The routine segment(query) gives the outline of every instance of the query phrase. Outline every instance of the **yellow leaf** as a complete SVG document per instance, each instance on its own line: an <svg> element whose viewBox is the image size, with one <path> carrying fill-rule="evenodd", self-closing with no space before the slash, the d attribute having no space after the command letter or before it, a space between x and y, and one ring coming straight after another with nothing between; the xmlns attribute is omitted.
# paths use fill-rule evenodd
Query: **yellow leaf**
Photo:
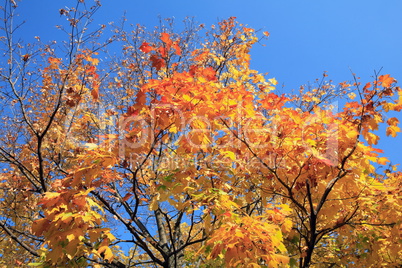
<svg viewBox="0 0 402 268"><path fill-rule="evenodd" d="M86 143L85 145L89 150L93 150L97 148L99 146L97 144L93 143Z"/></svg>
<svg viewBox="0 0 402 268"><path fill-rule="evenodd" d="M346 137L350 139L355 139L359 133L357 132L359 131L353 130L348 130L346 133Z"/></svg>
<svg viewBox="0 0 402 268"><path fill-rule="evenodd" d="M104 259L109 261L113 260L114 255L113 254L113 253L109 247L107 246L101 246L98 250L98 254L102 254L103 252L103 256L101 255Z"/></svg>
<svg viewBox="0 0 402 268"><path fill-rule="evenodd" d="M86 202L87 201L89 206L91 207L95 207L103 212L104 212L104 209L97 203L91 198L87 197L89 198L86 198Z"/></svg>
<svg viewBox="0 0 402 268"><path fill-rule="evenodd" d="M159 205L159 202L155 199L157 198L153 198L149 206L149 209L152 211L154 211L158 209Z"/></svg>
<svg viewBox="0 0 402 268"><path fill-rule="evenodd" d="M277 85L278 83L276 79L274 78L268 79L268 81L273 85Z"/></svg>
<svg viewBox="0 0 402 268"><path fill-rule="evenodd" d="M290 258L286 256L280 255L279 254L275 256L275 259L280 263L285 264L289 263Z"/></svg>
<svg viewBox="0 0 402 268"><path fill-rule="evenodd" d="M287 219L286 218L283 224L282 223L281 229L282 233L289 233L291 231L293 224L291 220Z"/></svg>
<svg viewBox="0 0 402 268"><path fill-rule="evenodd" d="M110 248L108 247L107 247L104 253L104 259L111 261L112 260L114 256Z"/></svg>
<svg viewBox="0 0 402 268"><path fill-rule="evenodd" d="M234 152L230 151L227 151L223 152L223 155L229 158L233 161L237 160L236 159L236 156Z"/></svg>
<svg viewBox="0 0 402 268"><path fill-rule="evenodd" d="M381 157L377 159L377 163L381 165L386 165L389 160L385 157Z"/></svg>
<svg viewBox="0 0 402 268"><path fill-rule="evenodd" d="M62 213L61 216L60 220L65 223L69 223L72 219L72 217L73 213L69 212L65 213Z"/></svg>
<svg viewBox="0 0 402 268"><path fill-rule="evenodd" d="M348 94L348 96L352 101L356 96L357 95L353 92L352 92Z"/></svg>
<svg viewBox="0 0 402 268"><path fill-rule="evenodd" d="M364 136L369 145L374 145L372 144L376 145L378 143L379 137L376 135L370 132L366 132ZM388 134L388 129L387 132Z"/></svg>
<svg viewBox="0 0 402 268"><path fill-rule="evenodd" d="M66 236L67 240L71 242L71 241L75 239L75 235L74 234L70 234Z"/></svg>
<svg viewBox="0 0 402 268"><path fill-rule="evenodd" d="M107 232L105 234L107 238L111 241L115 240L115 236L111 233L110 234L110 229L106 228L103 229L107 229Z"/></svg>

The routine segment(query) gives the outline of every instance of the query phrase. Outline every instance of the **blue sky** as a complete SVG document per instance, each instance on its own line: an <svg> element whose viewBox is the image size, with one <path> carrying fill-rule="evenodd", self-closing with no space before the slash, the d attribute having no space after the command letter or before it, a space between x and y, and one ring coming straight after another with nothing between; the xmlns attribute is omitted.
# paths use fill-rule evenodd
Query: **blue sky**
<svg viewBox="0 0 402 268"><path fill-rule="evenodd" d="M352 80L351 70L365 82L370 81L373 74L382 68L381 74L389 74L402 82L402 1L398 0L340 0L336 1L322 0L288 0L284 1L260 0L205 0L201 1L181 0L150 0L146 1L128 0L103 0L102 7L95 17L95 24L105 24L110 21L118 21L125 11L129 23L146 25L149 29L158 24L158 15L163 18L175 17L178 27L185 16L194 17L196 21L209 26L219 20L234 16L242 23L254 28L270 32L270 39L265 42L266 46L256 45L252 52L252 67L262 72L269 72L269 77L275 77L287 91L320 77L324 70L328 72L329 78L336 82ZM27 40L32 40L34 36L40 36L43 41L56 39L62 36L54 26L66 19L58 14L58 10L75 2L67 0L19 1L19 12L26 23L20 32L20 36ZM402 163L402 157L399 152L402 148L402 136L395 139L382 139L377 147L382 148L392 161ZM402 115L396 115L401 121Z"/></svg>

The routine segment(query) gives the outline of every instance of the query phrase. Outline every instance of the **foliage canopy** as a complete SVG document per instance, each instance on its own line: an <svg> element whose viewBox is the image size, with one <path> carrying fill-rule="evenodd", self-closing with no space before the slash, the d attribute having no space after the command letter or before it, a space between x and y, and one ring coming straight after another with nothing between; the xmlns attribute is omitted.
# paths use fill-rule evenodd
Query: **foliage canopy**
<svg viewBox="0 0 402 268"><path fill-rule="evenodd" d="M1 42L4 55L1 72L0 202L0 264L9 266L72 267L349 267L389 267L401 265L402 253L401 232L402 224L401 175L376 146L379 137L378 130L380 123L387 123L386 135L396 137L399 119L386 115L402 110L402 91L390 75L376 75L371 82L362 84L356 76L353 82L331 83L326 74L311 87L301 87L299 93L277 94L275 88L277 81L250 68L250 48L266 36L238 23L232 17L207 30L188 19L184 31L176 34L170 20L152 32L135 25L128 31L117 25L113 26L114 36L103 41L105 24L90 32L89 21L101 4L89 8L80 0L75 7L61 9L60 13L69 23L63 27L68 36L63 47L52 44L15 42L14 14L18 9L14 1L5 1ZM379 166L388 166L380 173Z"/></svg>

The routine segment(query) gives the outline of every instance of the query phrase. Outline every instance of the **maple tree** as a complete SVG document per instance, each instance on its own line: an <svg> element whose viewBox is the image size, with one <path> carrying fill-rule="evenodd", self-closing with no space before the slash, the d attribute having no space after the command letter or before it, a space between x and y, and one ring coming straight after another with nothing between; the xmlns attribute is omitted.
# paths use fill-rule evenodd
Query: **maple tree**
<svg viewBox="0 0 402 268"><path fill-rule="evenodd" d="M303 87L295 94L278 94L275 90L276 81L250 68L250 48L260 40L255 30L237 23L233 17L223 21L205 33L203 25L196 25L189 21L182 33L175 33L171 21L151 32L138 25L127 31L117 25L112 38L102 41L104 25L90 33L88 26L100 3L90 8L81 0L74 8L61 8L60 13L68 22L64 29L68 35L64 48L42 43L24 44L13 39L17 26L12 24L17 8L14 1L6 1L3 8L2 48L6 58L0 73L2 80L1 93L2 113L0 149L1 172L0 191L0 264L10 266L68 267L391 267L401 265L402 253L401 233L402 225L401 175L376 146L379 139L378 129L381 123L387 124L386 135L395 137L399 131L398 118L386 116L402 109L402 91L390 75L376 75L372 81L363 85L358 79L336 85L326 81L326 74L312 87ZM112 55L111 45L121 48L117 57ZM346 103L340 107L334 106L339 98ZM385 172L381 172L380 166L386 166Z"/></svg>

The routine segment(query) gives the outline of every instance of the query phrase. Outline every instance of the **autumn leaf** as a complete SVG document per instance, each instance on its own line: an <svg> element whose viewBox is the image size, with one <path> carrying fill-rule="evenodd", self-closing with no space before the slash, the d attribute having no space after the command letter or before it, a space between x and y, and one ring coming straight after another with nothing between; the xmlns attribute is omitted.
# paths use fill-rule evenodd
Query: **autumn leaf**
<svg viewBox="0 0 402 268"><path fill-rule="evenodd" d="M397 118L393 117L391 119L390 117L387 121L387 124L390 126L397 126L399 124L399 120Z"/></svg>
<svg viewBox="0 0 402 268"><path fill-rule="evenodd" d="M390 77L390 75L388 74L386 75L381 75L379 78L379 80L382 84L382 86L387 88L391 86L396 80L394 78Z"/></svg>
<svg viewBox="0 0 402 268"><path fill-rule="evenodd" d="M180 47L178 43L179 42L174 42L173 47L175 50L175 54L179 56L181 56L182 52Z"/></svg>
<svg viewBox="0 0 402 268"><path fill-rule="evenodd" d="M98 249L98 254L104 255L103 256L103 257L105 260L112 261L114 256L112 251L111 250L108 246L103 246Z"/></svg>
<svg viewBox="0 0 402 268"><path fill-rule="evenodd" d="M97 101L99 98L99 92L98 88L94 88L91 92L91 94L94 100Z"/></svg>
<svg viewBox="0 0 402 268"><path fill-rule="evenodd" d="M155 49L146 42L143 42L139 49L143 52L146 53L148 53L152 51L153 50Z"/></svg>
<svg viewBox="0 0 402 268"><path fill-rule="evenodd" d="M155 54L154 54L152 55L151 55L150 59L152 63L152 67L156 68L158 70L163 69L161 68L165 67L165 61L161 58Z"/></svg>
<svg viewBox="0 0 402 268"><path fill-rule="evenodd" d="M211 67L207 67L209 68L206 68L202 70L202 74L207 80L211 81L215 81L216 79L216 74L215 70Z"/></svg>
<svg viewBox="0 0 402 268"><path fill-rule="evenodd" d="M170 38L170 35L167 33L161 33L161 39L160 37L161 41L163 41L164 42L168 50L169 50L170 46L171 48L172 42Z"/></svg>
<svg viewBox="0 0 402 268"><path fill-rule="evenodd" d="M386 165L388 161L389 162L390 162L386 157L382 157L378 159L377 162L378 164L382 165Z"/></svg>
<svg viewBox="0 0 402 268"><path fill-rule="evenodd" d="M400 128L394 125L390 125L392 126L387 127L386 134L388 136L396 137L398 132L402 131L400 129Z"/></svg>
<svg viewBox="0 0 402 268"><path fill-rule="evenodd" d="M234 161L236 160L236 156L235 153L234 153L230 151L226 151L222 153L224 154L222 155L226 155L225 156L230 158L233 162Z"/></svg>
<svg viewBox="0 0 402 268"><path fill-rule="evenodd" d="M131 197L134 195L130 193L127 193L123 198L123 199L121 200L126 201Z"/></svg>
<svg viewBox="0 0 402 268"><path fill-rule="evenodd" d="M373 133L369 132L367 132L364 136L369 145L376 145L378 143L379 137ZM388 134L388 129L387 132Z"/></svg>
<svg viewBox="0 0 402 268"><path fill-rule="evenodd" d="M27 62L29 59L31 55L29 54L25 54L25 56L24 54L22 58L24 62Z"/></svg>

